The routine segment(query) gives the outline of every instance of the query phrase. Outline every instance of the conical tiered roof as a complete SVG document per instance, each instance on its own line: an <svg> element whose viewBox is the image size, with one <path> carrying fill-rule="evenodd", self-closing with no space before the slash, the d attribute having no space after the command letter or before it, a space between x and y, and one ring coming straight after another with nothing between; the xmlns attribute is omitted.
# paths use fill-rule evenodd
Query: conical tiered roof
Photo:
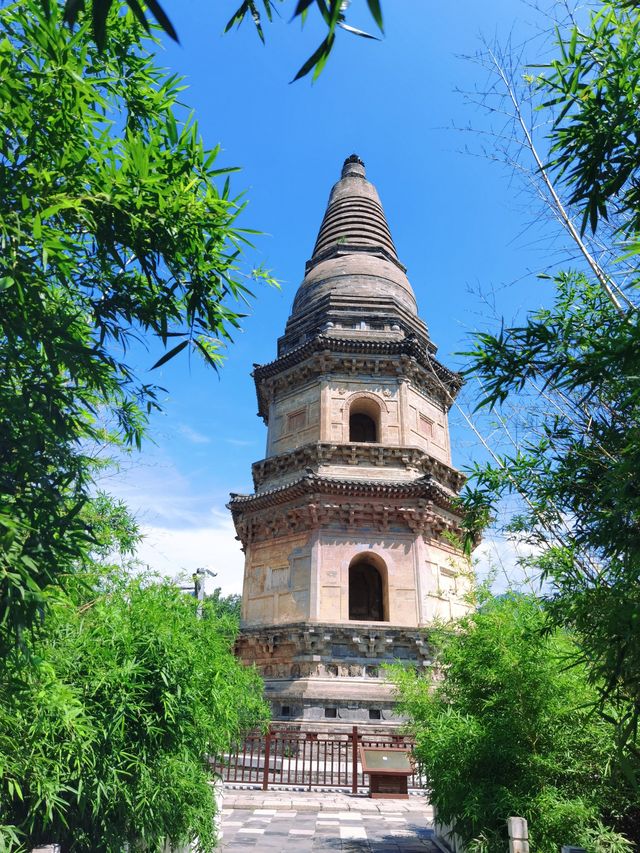
<svg viewBox="0 0 640 853"><path fill-rule="evenodd" d="M396 250L376 188L366 178L364 164L357 155L351 155L344 163L340 179L332 189L311 258L306 265L305 276L297 292L284 336L279 340L279 355L283 354L320 333L342 336L348 328L375 337L416 336L428 349L435 349L428 339L427 329L418 315L416 299Z"/></svg>
<svg viewBox="0 0 640 853"><path fill-rule="evenodd" d="M364 164L357 155L352 155L345 162L340 180L333 188L308 268L319 261L334 249L344 249L346 246L381 250L385 255L398 262L397 254L378 194L374 186L366 180Z"/></svg>

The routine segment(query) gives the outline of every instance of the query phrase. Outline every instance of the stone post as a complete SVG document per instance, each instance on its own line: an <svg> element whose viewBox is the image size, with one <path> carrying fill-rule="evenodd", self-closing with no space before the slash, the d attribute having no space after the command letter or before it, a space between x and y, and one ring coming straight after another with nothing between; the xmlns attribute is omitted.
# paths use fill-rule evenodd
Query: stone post
<svg viewBox="0 0 640 853"><path fill-rule="evenodd" d="M213 795L215 803L214 827L216 838L218 842L223 838L222 823L222 814L224 790L224 785L221 777L217 774L216 774L212 783Z"/></svg>
<svg viewBox="0 0 640 853"><path fill-rule="evenodd" d="M197 602L197 618L202 619L202 611L205 594L205 574L210 574L211 576L215 576L215 574L206 570L203 568L197 568L193 575L194 589L194 595Z"/></svg>
<svg viewBox="0 0 640 853"><path fill-rule="evenodd" d="M509 853L529 853L528 829L527 820L521 817L514 816L507 818L507 822L509 838Z"/></svg>

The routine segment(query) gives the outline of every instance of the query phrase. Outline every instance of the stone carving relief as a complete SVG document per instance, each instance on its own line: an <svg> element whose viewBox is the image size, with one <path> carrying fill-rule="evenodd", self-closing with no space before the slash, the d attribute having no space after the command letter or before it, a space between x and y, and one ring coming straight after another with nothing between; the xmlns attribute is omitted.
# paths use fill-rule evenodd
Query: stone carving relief
<svg viewBox="0 0 640 853"><path fill-rule="evenodd" d="M460 490L465 480L464 475L416 447L366 445L368 444L346 444L338 442L320 442L306 445L289 452L254 463L252 470L255 486L258 487L269 480L300 472L307 468L315 469L319 465L342 465L346 464L367 465L377 464L380 459L385 467L403 468L430 475L447 490L456 493Z"/></svg>
<svg viewBox="0 0 640 853"><path fill-rule="evenodd" d="M236 522L237 531L245 547L247 543L261 541L280 536L310 531L320 526L340 530L356 530L364 527L382 533L407 530L431 540L441 540L444 533L459 534L459 521L433 505L431 501L420 500L397 504L375 503L369 498L351 498L349 503L340 503L340 496L333 499L326 498L310 505L305 504L292 507L270 507L258 512L246 514Z"/></svg>
<svg viewBox="0 0 640 853"><path fill-rule="evenodd" d="M310 558L310 552L308 548L296 548L289 556L290 586L295 589L307 585L308 574L307 569Z"/></svg>
<svg viewBox="0 0 640 853"><path fill-rule="evenodd" d="M253 597L261 594L264 592L265 580L265 569L260 566L254 566L246 579L249 597Z"/></svg>
<svg viewBox="0 0 640 853"><path fill-rule="evenodd" d="M324 674L328 677L379 677L379 664L397 657L421 661L430 657L429 643L420 629L381 628L374 630L355 630L348 623L327 629L316 630L301 626L295 630L288 626L255 629L244 634L239 642L252 649L251 655L254 659L257 652L271 654L285 648L296 658L296 666L313 662L314 667L322 663Z"/></svg>

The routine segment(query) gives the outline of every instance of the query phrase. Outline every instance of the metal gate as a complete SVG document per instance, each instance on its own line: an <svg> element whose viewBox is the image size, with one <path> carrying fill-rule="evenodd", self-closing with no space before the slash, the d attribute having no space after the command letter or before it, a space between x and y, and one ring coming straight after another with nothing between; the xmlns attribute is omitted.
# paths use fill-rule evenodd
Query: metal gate
<svg viewBox="0 0 640 853"><path fill-rule="evenodd" d="M413 749L414 743L411 738L398 734L372 734L360 731L355 725L350 732L338 731L302 731L297 727L273 725L265 732L250 732L241 743L232 745L227 753L218 757L212 762L215 771L225 782L259 786L264 790L282 785L311 790L315 787L343 789L358 793L359 788L368 787L358 759L358 745ZM409 788L423 788L419 764L414 761L414 771L408 780Z"/></svg>

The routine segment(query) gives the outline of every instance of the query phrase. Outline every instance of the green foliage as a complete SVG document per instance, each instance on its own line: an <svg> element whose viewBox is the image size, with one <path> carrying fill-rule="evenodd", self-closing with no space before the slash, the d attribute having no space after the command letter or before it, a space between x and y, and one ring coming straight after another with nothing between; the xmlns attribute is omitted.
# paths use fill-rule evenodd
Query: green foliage
<svg viewBox="0 0 640 853"><path fill-rule="evenodd" d="M506 818L510 815L522 815L529 821L531 848L540 853L556 853L562 844L580 844L593 853L630 850L630 845L612 827L629 805L622 790L606 776L614 741L611 728L591 710L595 696L583 666L573 663L573 641L562 631L544 634L545 616L539 602L531 597L509 595L484 600L477 611L463 619L454 630L437 629L430 637L443 678L434 685L430 678L399 668L394 673L403 706L417 739L417 753L425 769L432 799L441 821L452 825L470 850L500 853L507 849Z"/></svg>
<svg viewBox="0 0 640 853"><path fill-rule="evenodd" d="M103 491L99 491L83 508L83 519L91 536L92 542L91 547L93 557L103 562L114 556L124 559L132 557L141 539L138 526L125 503L121 500L115 499Z"/></svg>
<svg viewBox="0 0 640 853"><path fill-rule="evenodd" d="M292 20L297 18L304 24L311 8L315 7L327 30L325 38L296 74L294 81L312 72L315 81L325 66L334 45L337 30L342 29L352 34L369 39L376 39L376 36L347 24L346 13L349 3L342 0L297 0L292 15ZM270 24L284 0L242 0L225 26L225 33L246 19L251 20L261 41L265 42L263 23L265 18ZM146 8L159 26L173 39L178 41L178 35L171 21L158 0L124 0L132 14L146 31L150 32L151 24L145 12ZM112 7L118 3L113 0L91 0L90 7L93 37L102 50L107 44L107 28ZM63 17L65 22L73 26L78 19L79 13L85 9L85 0L65 0L63 7ZM380 0L367 0L367 7L380 32L384 30L382 11ZM49 15L51 0L40 0L45 14Z"/></svg>
<svg viewBox="0 0 640 853"><path fill-rule="evenodd" d="M606 242L597 251L621 258L618 283L589 256L589 275L566 273L556 277L557 295L553 308L531 314L524 325L476 336L469 372L478 378L484 390L483 406L500 409L515 404L527 409L524 429L520 428L516 451L476 467L464 503L468 511L469 545L483 523L497 514L502 496L517 495L519 513L501 524L534 546L528 563L540 571L550 593L548 611L555 624L573 629L578 643L577 659L585 663L593 686L598 691L600 711L617 730L618 763L629 779L640 782L638 723L640 719L640 526L640 495L636 484L640 459L640 336L637 256L640 245L640 201L636 130L639 118L640 16L637 2L599 3L586 24L557 34L555 59L541 68L536 87L551 120L549 169L555 178L554 193L568 193L567 209Z"/></svg>
<svg viewBox="0 0 640 853"><path fill-rule="evenodd" d="M216 588L212 594L207 600L219 615L228 617L234 622L239 624L241 613L242 596L238 594L222 595L221 588Z"/></svg>
<svg viewBox="0 0 640 853"><path fill-rule="evenodd" d="M640 14L636 3L604 2L592 13L589 26L575 28L557 40L559 55L543 73L538 83L547 99L544 105L559 108L553 129L552 165L557 175L571 190L570 202L582 209L582 232L589 225L595 233L600 218L607 219L611 213L623 217L620 234L631 239L631 250L636 254L640 249L636 236L640 231L640 198L638 194L638 179L640 172L635 134L640 115L638 70L640 66Z"/></svg>
<svg viewBox="0 0 640 853"><path fill-rule="evenodd" d="M0 114L4 131L0 151L0 477L0 649L10 647L24 627L32 627L46 606L43 591L85 557L93 542L82 513L90 485L91 467L87 453L92 444L114 441L140 445L148 414L158 407L157 388L142 379L128 361L128 350L137 342L155 337L169 350L158 365L182 351L192 351L217 370L223 346L242 317L228 302L252 297L235 265L246 238L234 223L241 207L230 195L228 177L221 190L215 184L221 170L215 168L216 150L206 151L193 120L180 121L177 104L185 85L155 66L151 44L138 22L113 7L108 48L100 53L91 40L89 24L83 21L73 32L62 26L61 13L55 2L44 12L38 0L23 0L0 9Z"/></svg>
<svg viewBox="0 0 640 853"><path fill-rule="evenodd" d="M242 318L232 304L252 297L236 266L246 238L234 223L242 207L230 196L228 179L217 189L216 151L206 151L192 119L180 120L182 81L157 69L142 25L115 3L109 21L109 42L102 52L94 45L87 20L72 32L63 26L58 4L43 9L38 0L23 0L0 9L0 111L4 127L0 157L0 525L0 849L21 851L43 842L59 841L65 851L161 850L165 838L177 844L198 838L201 850L213 849L213 803L207 757L265 717L261 683L253 671L241 667L231 653L237 623L220 605L204 603L200 620L197 603L168 583L125 573L140 535L125 506L101 494L90 500L97 445L140 445L150 411L158 407L157 388L143 380L128 361L131 346L156 338L166 349L156 368L182 352L194 352L217 370L223 347Z"/></svg>
<svg viewBox="0 0 640 853"><path fill-rule="evenodd" d="M0 713L0 748L4 762L4 781L1 793L3 818L24 833L29 844L56 840L72 851L120 851L126 841L135 849L159 850L165 837L177 844L200 838L200 850L213 850L213 803L206 757L224 750L232 737L266 717L260 681L253 671L243 668L233 656L230 629L205 602L202 620L196 617L196 602L171 585L140 578L109 582L91 602L58 601L49 612L46 637L33 646L39 661L20 675L20 684L11 681L12 671L1 671L3 700Z"/></svg>
<svg viewBox="0 0 640 853"><path fill-rule="evenodd" d="M241 315L228 303L252 297L235 264L247 238L234 224L241 207L230 195L228 179L217 189L216 153L205 149L193 120L179 120L182 81L157 69L143 26L114 3L106 49L98 51L85 20L72 32L63 26L57 3L43 10L38 0L23 0L0 9L0 111L4 127L0 158L0 504L0 849L27 850L40 842L60 842L64 851L161 850L165 838L177 844L199 838L201 851L213 849L213 803L207 757L265 717L261 683L253 671L241 667L231 653L237 622L219 606L205 602L199 620L197 603L170 584L125 573L140 535L125 506L100 493L90 501L96 449L112 443L140 446L149 413L158 406L157 388L140 378L128 360L131 346L155 338L167 349L156 367L183 352L194 352L215 369Z"/></svg>
<svg viewBox="0 0 640 853"><path fill-rule="evenodd" d="M561 275L556 278L557 294L553 307L532 312L523 326L500 329L499 334L476 334L468 371L481 378L484 395L480 405L494 407L530 385L557 396L549 399L547 415L521 444L518 453L504 459L504 472L496 472L493 466L476 466L473 484L481 507L485 497L498 497L501 491L514 490L527 495L528 502L517 525L523 530L534 530L542 524L562 529L562 518L571 517L571 540L577 548L592 549L613 568L617 561L628 559L640 566L640 537L636 516L638 504L635 473L640 462L640 397L637 384L629 380L640 372L640 331L635 313L621 318L601 289L581 275Z"/></svg>
<svg viewBox="0 0 640 853"><path fill-rule="evenodd" d="M45 631L31 641L29 663L20 655L7 656L0 664L0 809L5 824L0 833L7 849L19 850L50 841L61 842L63 850L81 853L119 853L128 842L131 850L161 850L165 838L177 845L198 839L202 851L212 850L214 805L206 756L224 751L231 739L267 718L260 679L236 660L232 650L238 623L207 601L198 619L197 602L170 583L146 576L133 576L96 564L91 575L76 574L69 579L66 595L58 594L48 613ZM128 544L135 526L121 506L101 496L90 512L104 524L113 523L113 536L102 536L100 550L113 556L121 554L120 543ZM11 832L24 846L11 842Z"/></svg>
<svg viewBox="0 0 640 853"><path fill-rule="evenodd" d="M640 712L640 597L637 586L640 573L639 501L636 476L640 465L640 329L635 311L621 316L599 286L580 275L558 276L555 306L532 313L524 326L502 329L498 335L477 335L469 371L480 378L486 394L481 404L493 407L530 387L536 391L535 415L516 452L489 463L476 465L464 499L470 540L478 535L477 525L497 513L500 499L508 493L521 496L521 512L510 520L509 527L536 548L529 561L549 584L549 612L556 624L574 629L579 642L578 659L588 664L590 677L610 721L615 722L623 749L620 760L630 770L629 760L638 768L637 723Z"/></svg>

